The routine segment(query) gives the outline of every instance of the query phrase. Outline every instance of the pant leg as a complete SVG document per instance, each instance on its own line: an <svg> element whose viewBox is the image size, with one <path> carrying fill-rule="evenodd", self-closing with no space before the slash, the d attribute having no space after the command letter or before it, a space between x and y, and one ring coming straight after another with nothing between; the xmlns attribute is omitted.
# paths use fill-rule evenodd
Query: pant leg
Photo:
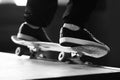
<svg viewBox="0 0 120 80"><path fill-rule="evenodd" d="M91 13L94 9L96 6L96 4L98 0L70 0L70 1L67 6L67 8L63 16L63 19L65 23L69 23L74 24L80 26L87 22Z"/></svg>
<svg viewBox="0 0 120 80"><path fill-rule="evenodd" d="M31 24L36 26L45 27L49 25L51 21L52 20L57 8L57 0L28 0L25 10L25 14L24 15L25 21Z"/></svg>

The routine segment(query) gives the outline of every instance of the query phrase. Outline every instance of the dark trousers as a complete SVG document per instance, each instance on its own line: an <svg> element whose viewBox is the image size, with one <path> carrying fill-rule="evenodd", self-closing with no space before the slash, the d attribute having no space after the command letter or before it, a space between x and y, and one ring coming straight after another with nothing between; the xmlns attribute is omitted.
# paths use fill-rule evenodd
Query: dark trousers
<svg viewBox="0 0 120 80"><path fill-rule="evenodd" d="M45 27L49 25L52 20L55 13L58 5L57 4L57 0L28 0L27 5L25 11L24 18L25 16L25 21L31 24L41 27ZM91 13L94 9L96 6L97 0L70 0L70 1L67 5L67 7L65 13L63 15L63 19L64 23L69 23L74 24L79 26L84 24L88 20Z"/></svg>

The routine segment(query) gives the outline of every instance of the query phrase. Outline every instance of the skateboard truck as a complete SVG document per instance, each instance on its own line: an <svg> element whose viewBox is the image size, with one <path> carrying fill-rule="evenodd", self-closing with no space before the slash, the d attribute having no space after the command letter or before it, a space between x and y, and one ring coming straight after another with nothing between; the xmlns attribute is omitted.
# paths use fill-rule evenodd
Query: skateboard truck
<svg viewBox="0 0 120 80"><path fill-rule="evenodd" d="M76 52L77 53L73 52L69 53L63 52L61 52L58 57L58 60L64 62L70 59L78 57L82 57Z"/></svg>

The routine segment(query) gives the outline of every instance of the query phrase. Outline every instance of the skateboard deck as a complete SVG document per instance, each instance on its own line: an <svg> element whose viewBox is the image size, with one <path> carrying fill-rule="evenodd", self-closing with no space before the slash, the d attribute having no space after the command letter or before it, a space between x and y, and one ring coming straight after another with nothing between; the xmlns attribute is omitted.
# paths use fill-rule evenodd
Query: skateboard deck
<svg viewBox="0 0 120 80"><path fill-rule="evenodd" d="M17 37L18 36L15 35L11 36L12 41L17 44L21 45L26 46L31 50L36 52L40 50L45 51L54 51L66 53L72 53L74 56L74 54L78 54L80 56L84 54L85 55L97 58L101 57L107 54L108 51L103 49L98 48L93 46L85 46L73 47L69 47L61 46L60 44L52 42L48 42L34 41L28 41L17 38Z"/></svg>
<svg viewBox="0 0 120 80"><path fill-rule="evenodd" d="M13 42L14 42L21 45L26 46L31 49L35 51L37 51L37 49L40 49L44 51L52 51L65 52L71 53L71 52L75 53L77 52L70 47L64 47L57 43L52 42L48 42L34 41L27 41L19 39L15 36L12 36L12 38Z"/></svg>

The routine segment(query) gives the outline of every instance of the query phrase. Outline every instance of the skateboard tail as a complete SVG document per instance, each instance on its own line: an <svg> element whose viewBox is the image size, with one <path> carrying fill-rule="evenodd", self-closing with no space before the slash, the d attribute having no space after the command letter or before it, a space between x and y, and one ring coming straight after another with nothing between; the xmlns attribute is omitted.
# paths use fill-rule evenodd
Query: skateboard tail
<svg viewBox="0 0 120 80"><path fill-rule="evenodd" d="M20 40L16 38L13 36L11 36L12 41L17 44L25 46L28 45L29 46L33 46L34 44L32 41L31 43L29 42L24 40ZM16 40L15 41L15 39L16 39Z"/></svg>
<svg viewBox="0 0 120 80"><path fill-rule="evenodd" d="M109 53L109 50L98 47L94 46L79 46L77 47L73 47L73 49L79 53L80 52L82 52L84 55L89 56L96 58L99 58L104 56L107 55L108 51Z"/></svg>

